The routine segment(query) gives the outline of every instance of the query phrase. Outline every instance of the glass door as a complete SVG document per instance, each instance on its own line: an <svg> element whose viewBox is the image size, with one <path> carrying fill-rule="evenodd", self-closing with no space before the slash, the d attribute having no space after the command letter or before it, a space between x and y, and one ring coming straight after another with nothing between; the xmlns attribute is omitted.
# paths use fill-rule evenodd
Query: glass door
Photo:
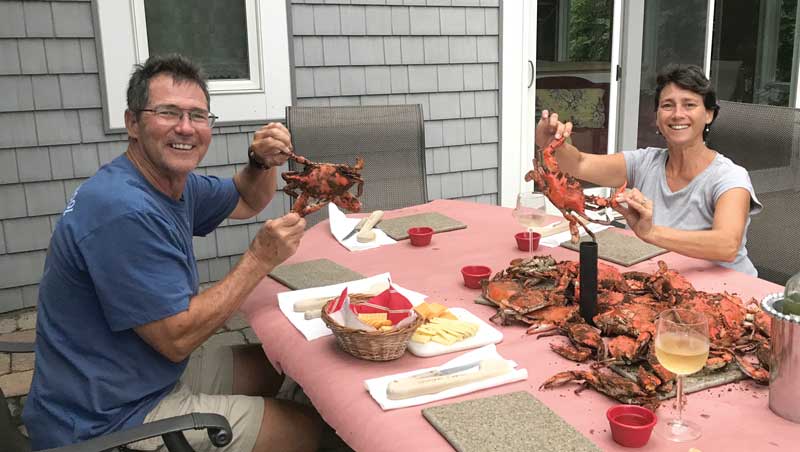
<svg viewBox="0 0 800 452"><path fill-rule="evenodd" d="M534 71L529 88L533 117L529 123L535 124L544 109L558 113L561 119L573 121L572 143L579 149L586 152L605 154L614 148L613 122L615 117L615 103L611 98L616 95L617 75L617 42L615 32L619 27L619 11L615 10L615 0L538 0L536 7L536 26L535 57L531 66Z"/></svg>

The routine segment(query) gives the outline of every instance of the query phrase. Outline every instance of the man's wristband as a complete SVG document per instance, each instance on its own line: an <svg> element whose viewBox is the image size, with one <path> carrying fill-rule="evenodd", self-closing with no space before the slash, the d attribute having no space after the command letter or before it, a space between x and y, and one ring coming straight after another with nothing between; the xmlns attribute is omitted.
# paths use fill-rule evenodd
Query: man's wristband
<svg viewBox="0 0 800 452"><path fill-rule="evenodd" d="M262 170L267 170L271 168L272 167L263 162L259 161L255 155L255 153L252 149L248 149L248 155L249 163L250 165Z"/></svg>

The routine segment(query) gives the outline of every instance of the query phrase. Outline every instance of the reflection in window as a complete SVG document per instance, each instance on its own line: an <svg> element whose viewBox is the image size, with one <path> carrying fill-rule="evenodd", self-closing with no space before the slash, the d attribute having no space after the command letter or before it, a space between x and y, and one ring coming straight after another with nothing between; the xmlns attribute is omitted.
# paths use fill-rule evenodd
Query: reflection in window
<svg viewBox="0 0 800 452"><path fill-rule="evenodd" d="M245 0L227 0L223 2L212 0L170 1L145 0L145 11L149 49L150 55L171 53L175 52L185 55L204 68L210 79L250 79L248 54Z"/></svg>
<svg viewBox="0 0 800 452"><path fill-rule="evenodd" d="M703 67L707 10L707 0L689 0L678 2L667 0L647 0L645 4L645 21L643 29L644 39L642 53L637 146L642 147L652 146L663 147L664 140L656 134L655 123L654 98L657 73L669 63L692 64Z"/></svg>
<svg viewBox="0 0 800 452"><path fill-rule="evenodd" d="M558 0L540 0L538 3L537 16L537 51L536 56L538 61L557 61L558 47L557 49L558 37Z"/></svg>
<svg viewBox="0 0 800 452"><path fill-rule="evenodd" d="M598 61L609 62L611 54L611 42L613 7L613 0L574 0L570 2L569 27L569 39L568 60L573 61Z"/></svg>
<svg viewBox="0 0 800 452"><path fill-rule="evenodd" d="M714 29L711 72L714 85L721 99L747 103L786 106L790 103L797 6L797 1L777 0L718 0L715 4Z"/></svg>
<svg viewBox="0 0 800 452"><path fill-rule="evenodd" d="M610 62L613 13L613 0L539 0L537 12L537 60L553 62Z"/></svg>

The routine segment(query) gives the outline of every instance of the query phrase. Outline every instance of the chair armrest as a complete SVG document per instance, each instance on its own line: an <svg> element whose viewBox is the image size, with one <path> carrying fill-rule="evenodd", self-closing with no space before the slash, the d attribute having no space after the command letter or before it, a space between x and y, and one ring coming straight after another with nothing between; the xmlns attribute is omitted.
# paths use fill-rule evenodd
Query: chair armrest
<svg viewBox="0 0 800 452"><path fill-rule="evenodd" d="M29 342L14 342L0 341L0 352L11 353L30 353L34 352L35 343Z"/></svg>
<svg viewBox="0 0 800 452"><path fill-rule="evenodd" d="M177 452L169 447L168 437L172 436L172 440L176 441L176 435L178 444L185 444L182 450L191 451L183 436L182 431L192 429L207 429L210 442L217 447L222 447L230 443L232 439L232 432L229 423L225 417L217 414L205 413L192 413L147 423L136 427L106 435L83 442L58 448L49 449L41 452L101 452L141 440L163 435L166 435L165 439L171 452Z"/></svg>

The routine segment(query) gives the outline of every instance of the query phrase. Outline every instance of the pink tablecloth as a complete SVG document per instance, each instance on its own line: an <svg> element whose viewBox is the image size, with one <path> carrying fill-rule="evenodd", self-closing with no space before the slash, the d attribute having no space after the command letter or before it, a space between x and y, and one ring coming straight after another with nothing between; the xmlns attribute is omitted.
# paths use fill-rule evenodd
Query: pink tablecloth
<svg viewBox="0 0 800 452"><path fill-rule="evenodd" d="M341 351L331 335L308 343L278 310L276 293L288 289L267 277L242 306L270 360L300 384L325 419L351 447L360 452L379 451L448 451L453 449L423 417L420 410L424 407L522 390L528 391L604 450L625 450L611 439L605 412L615 401L593 391L573 394L574 385L540 392L537 386L554 373L576 367L549 350L548 343L552 340L525 336L523 327L509 326L501 328L505 339L497 347L504 357L515 360L529 370L528 380L426 405L384 412L362 387L364 379L441 364L458 354L419 358L407 353L400 359L388 362L372 362L357 359ZM290 263L325 257L368 276L389 271L397 283L449 306L462 306L485 320L495 312L492 308L472 303L478 292L463 286L459 268L471 264L489 265L494 272L504 269L511 259L527 255L517 250L513 234L523 229L512 219L510 209L455 201L439 200L427 204L386 213L387 218L423 212L436 211L463 222L469 228L434 235L431 245L423 248L412 247L407 241L362 252L348 252L331 237L326 222L308 230L299 249ZM701 424L704 433L700 440L687 444L675 444L653 435L646 450L686 452L692 446L704 451L788 450L800 443L800 427L773 414L768 407L768 390L748 380L689 395L685 415ZM650 272L657 268L656 260L661 259L687 277L698 289L715 292L726 291L760 299L763 295L783 290L780 286L725 269L703 261L669 253L630 268ZM540 248L536 254L551 254L557 259L578 259L577 253L561 248ZM674 414L672 403L665 403L658 411L660 418Z"/></svg>

